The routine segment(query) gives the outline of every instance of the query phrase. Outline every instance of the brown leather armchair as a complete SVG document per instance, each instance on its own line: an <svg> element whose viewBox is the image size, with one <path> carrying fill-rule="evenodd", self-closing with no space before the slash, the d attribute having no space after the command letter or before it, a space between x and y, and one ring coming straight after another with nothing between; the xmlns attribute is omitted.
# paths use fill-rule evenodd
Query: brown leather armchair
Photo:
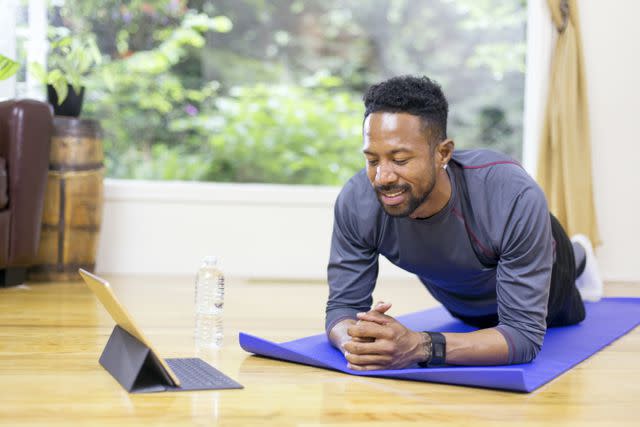
<svg viewBox="0 0 640 427"><path fill-rule="evenodd" d="M37 252L40 236L41 223L48 166L53 117L50 105L42 102L31 100L12 100L0 103L0 286L9 286L24 283L27 267L33 263Z"/></svg>

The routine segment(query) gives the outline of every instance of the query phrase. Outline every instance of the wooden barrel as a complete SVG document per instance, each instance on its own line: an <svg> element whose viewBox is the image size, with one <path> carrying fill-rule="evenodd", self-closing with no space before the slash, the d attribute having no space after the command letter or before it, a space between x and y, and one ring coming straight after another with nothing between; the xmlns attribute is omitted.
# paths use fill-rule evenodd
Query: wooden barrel
<svg viewBox="0 0 640 427"><path fill-rule="evenodd" d="M50 162L42 223L41 238L36 263L29 269L29 279L36 281L65 281L81 279L77 272L78 268L94 271L100 227L102 218L103 197L104 157L102 143L102 132L98 121L59 116L54 117L54 131L51 142Z"/></svg>

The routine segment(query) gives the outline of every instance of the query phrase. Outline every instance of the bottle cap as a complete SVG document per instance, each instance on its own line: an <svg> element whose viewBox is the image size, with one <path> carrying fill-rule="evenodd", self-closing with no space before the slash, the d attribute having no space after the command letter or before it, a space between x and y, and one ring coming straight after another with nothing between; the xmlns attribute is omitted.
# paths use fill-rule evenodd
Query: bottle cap
<svg viewBox="0 0 640 427"><path fill-rule="evenodd" d="M218 262L218 258L215 256L210 255L204 257L202 263L203 265L212 266L216 266Z"/></svg>

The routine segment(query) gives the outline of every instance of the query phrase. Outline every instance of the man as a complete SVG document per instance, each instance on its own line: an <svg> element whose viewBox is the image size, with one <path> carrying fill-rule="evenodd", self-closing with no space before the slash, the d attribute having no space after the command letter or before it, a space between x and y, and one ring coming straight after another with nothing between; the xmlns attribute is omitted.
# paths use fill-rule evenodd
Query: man
<svg viewBox="0 0 640 427"><path fill-rule="evenodd" d="M590 243L583 235L574 246L555 219L549 213L543 192L534 181L516 162L501 154L486 150L454 151L454 143L446 134L448 104L439 86L427 77L402 76L393 78L371 87L364 97L366 111L363 126L364 154L367 166L347 183L337 199L328 274L330 293L327 305L326 330L332 343L344 353L350 368L355 370L394 369L417 365L488 365L530 362L541 348L547 326L573 325L585 319L584 305L575 278L587 279L583 292L596 299L602 288ZM397 266L416 274L428 290L453 316L480 329L469 333L438 333L409 330L386 313L392 304L380 303L371 309L373 291L378 274L378 255L383 255Z"/></svg>

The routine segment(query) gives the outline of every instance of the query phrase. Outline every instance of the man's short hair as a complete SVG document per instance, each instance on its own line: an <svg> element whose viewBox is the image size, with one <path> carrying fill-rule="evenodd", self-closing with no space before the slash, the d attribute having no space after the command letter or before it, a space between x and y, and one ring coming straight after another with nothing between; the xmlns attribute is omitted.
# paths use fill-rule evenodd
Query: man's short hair
<svg viewBox="0 0 640 427"><path fill-rule="evenodd" d="M423 124L423 128L427 135L431 134L436 140L431 142L437 143L447 138L447 125L448 103L439 84L425 76L421 77L407 75L393 77L385 81L372 85L363 96L365 107L365 119L369 114L377 112L407 113L421 117Z"/></svg>

